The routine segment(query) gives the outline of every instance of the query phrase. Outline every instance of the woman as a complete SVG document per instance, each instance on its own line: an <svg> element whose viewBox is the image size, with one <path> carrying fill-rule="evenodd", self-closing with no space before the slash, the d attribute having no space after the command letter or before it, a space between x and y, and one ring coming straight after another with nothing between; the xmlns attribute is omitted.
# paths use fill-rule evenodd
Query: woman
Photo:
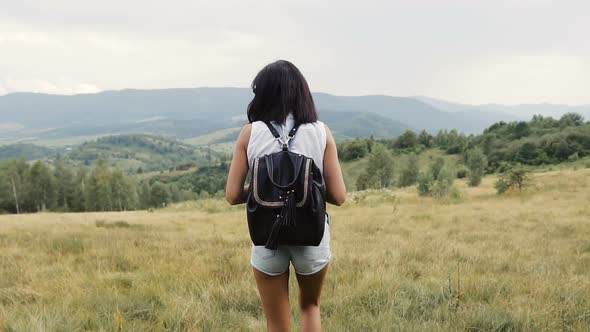
<svg viewBox="0 0 590 332"><path fill-rule="evenodd" d="M226 198L231 205L246 203L248 187L243 184L255 158L268 154L280 151L281 148L264 122L269 121L284 137L295 124L300 124L297 133L289 144L289 150L311 157L322 172L326 184L327 202L339 206L345 201L346 191L337 155L335 141L328 127L319 121L311 93L304 77L296 67L288 61L281 60L270 64L263 68L254 79L252 86L255 95L248 107L247 115L250 123L243 127L237 140L226 186ZM319 306L321 290L331 257L330 246L329 217L326 217L326 226L320 246L281 246L276 250L267 249L263 246L252 246L251 263L266 317L269 331L290 331L291 312L288 289L289 265L293 264L300 290L299 301L303 331L320 331L321 327Z"/></svg>

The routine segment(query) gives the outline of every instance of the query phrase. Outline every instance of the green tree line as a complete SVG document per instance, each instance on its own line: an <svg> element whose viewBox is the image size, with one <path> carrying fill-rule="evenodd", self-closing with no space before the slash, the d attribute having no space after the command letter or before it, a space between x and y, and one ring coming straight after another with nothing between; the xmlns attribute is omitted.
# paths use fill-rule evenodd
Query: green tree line
<svg viewBox="0 0 590 332"><path fill-rule="evenodd" d="M485 158L488 165L485 171L488 173L497 172L503 163L519 163L525 165L548 165L590 156L590 122L586 122L581 115L574 113L566 113L559 119L537 115L533 117L531 121L499 122L489 127L480 135L471 135L467 136L454 130L442 130L433 136L424 130L418 133L410 130L396 138L374 140L373 138L349 140L338 145L340 160L348 161L362 158L370 154L375 143L379 143L393 151L400 153L418 153L429 148L437 148L448 154L460 154L465 161L469 158L468 153L474 149L480 150L484 155L476 158Z"/></svg>
<svg viewBox="0 0 590 332"><path fill-rule="evenodd" d="M581 115L573 113L568 113L557 119L536 115L528 122L499 122L489 127L480 135L466 136L454 130L449 131L441 130L435 136L423 131L418 133L408 130L399 137L387 139L355 139L340 143L338 147L340 157L344 162L367 157L367 167L356 180L356 188L360 190L372 188L403 187L417 184L419 192L424 195L432 193L436 196L445 196L452 184L451 178L466 178L469 186L478 186L486 173L503 173L512 174L514 169L521 169L517 165L548 165L590 156L590 122L585 122ZM430 148L437 148L445 153L458 155L458 166L445 165L443 157L432 160L427 169L420 169L417 156L423 151ZM405 163L396 166L394 156L407 155Z"/></svg>
<svg viewBox="0 0 590 332"><path fill-rule="evenodd" d="M22 160L11 160L3 161L0 165L0 212L11 213L27 213L45 211L83 212L88 211L120 211L142 209L164 206L172 202L194 199L195 195L190 191L182 190L174 183L166 184L159 181L138 181L118 169L110 169L104 160L98 160L92 169L81 166L76 170L72 170L66 163L64 159L58 158L51 165L40 160L30 164Z"/></svg>

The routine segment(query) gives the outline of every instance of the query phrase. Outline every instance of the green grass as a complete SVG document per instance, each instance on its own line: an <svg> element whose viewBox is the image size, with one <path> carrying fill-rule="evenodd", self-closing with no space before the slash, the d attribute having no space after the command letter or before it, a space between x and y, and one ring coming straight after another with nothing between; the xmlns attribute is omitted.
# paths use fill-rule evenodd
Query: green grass
<svg viewBox="0 0 590 332"><path fill-rule="evenodd" d="M414 188L352 192L343 208L330 207L333 260L327 276L322 299L322 318L325 331L588 331L590 327L590 210L587 203L590 198L590 168L533 174L533 185L521 193L497 195L493 186L495 177L485 177L480 187L470 188L462 181L456 182L463 198L460 202L448 203L418 196ZM161 210L106 213L44 213L0 217L0 331L260 331L265 329L265 321L249 262L250 244L243 206L230 207L220 198L175 205ZM290 278L294 325L299 323L296 281Z"/></svg>

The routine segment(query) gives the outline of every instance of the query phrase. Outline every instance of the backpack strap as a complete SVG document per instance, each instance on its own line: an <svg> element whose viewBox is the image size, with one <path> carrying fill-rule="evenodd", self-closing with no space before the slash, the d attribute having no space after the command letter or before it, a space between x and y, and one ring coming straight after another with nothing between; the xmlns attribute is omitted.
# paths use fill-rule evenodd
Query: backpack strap
<svg viewBox="0 0 590 332"><path fill-rule="evenodd" d="M287 151L288 149L288 145L290 141L294 136L298 129L299 125L300 124L295 124L293 128L290 131L287 137L286 136L286 141L283 141L283 140L280 135L276 129L270 122L271 121L265 121L264 123L266 124L272 134L279 142L282 146L282 150Z"/></svg>

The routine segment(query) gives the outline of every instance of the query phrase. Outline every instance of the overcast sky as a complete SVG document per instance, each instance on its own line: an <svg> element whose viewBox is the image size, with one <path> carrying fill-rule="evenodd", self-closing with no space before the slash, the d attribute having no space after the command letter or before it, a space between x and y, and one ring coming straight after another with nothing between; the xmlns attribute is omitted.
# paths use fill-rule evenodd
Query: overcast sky
<svg viewBox="0 0 590 332"><path fill-rule="evenodd" d="M128 0L81 1L77 0L0 0L0 95L16 91L30 91L66 94L128 88L157 88L219 86L247 87L258 70L267 63L277 59L288 59L295 63L307 78L312 90L344 95L383 94L399 96L424 95L468 103L516 103L545 102L575 104L590 103L590 0L388 0L384 1L308 0L281 1L273 0L170 0L166 1Z"/></svg>

